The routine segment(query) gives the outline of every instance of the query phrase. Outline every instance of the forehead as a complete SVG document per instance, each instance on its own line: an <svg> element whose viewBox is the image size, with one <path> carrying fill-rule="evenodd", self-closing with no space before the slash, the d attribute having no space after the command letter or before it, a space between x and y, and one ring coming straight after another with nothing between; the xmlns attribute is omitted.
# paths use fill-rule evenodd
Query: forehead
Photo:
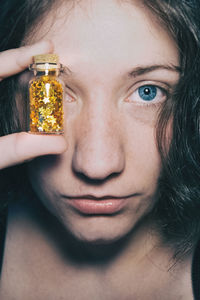
<svg viewBox="0 0 200 300"><path fill-rule="evenodd" d="M114 68L117 60L119 68L121 63L128 66L130 62L135 65L141 64L141 59L143 64L178 64L178 53L176 44L170 35L161 25L156 17L143 5L141 1L93 0L86 0L82 1L73 1L74 5L64 2L60 5L56 11L51 11L40 28L38 28L33 38L34 41L43 37L53 39L55 50L60 56L62 62L67 64L71 63L76 64L76 61L84 63L98 64L102 65L102 61Z"/></svg>

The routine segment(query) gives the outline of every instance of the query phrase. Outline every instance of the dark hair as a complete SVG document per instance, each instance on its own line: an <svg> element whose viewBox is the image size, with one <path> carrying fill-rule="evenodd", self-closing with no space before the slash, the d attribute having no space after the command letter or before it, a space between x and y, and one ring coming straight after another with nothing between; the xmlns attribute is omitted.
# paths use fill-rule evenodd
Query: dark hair
<svg viewBox="0 0 200 300"><path fill-rule="evenodd" d="M175 0L171 1L147 0L146 4L159 18L171 33L178 46L180 57L181 77L170 103L165 104L159 118L157 128L157 137L158 145L161 155L163 166L159 182L158 199L154 209L154 217L156 217L158 227L166 243L174 245L176 250L175 255L186 253L192 249L200 237L200 17L200 4L198 0ZM173 120L172 136L170 148L167 146L166 129L168 122L171 117ZM170 150L166 154L166 149Z"/></svg>
<svg viewBox="0 0 200 300"><path fill-rule="evenodd" d="M1 7L0 14L0 52L6 50L20 47L21 44L25 37L27 32L30 32L31 28L38 23L42 21L42 19L54 3L56 0L1 0L0 3ZM5 79L0 82L0 137L10 133L19 132L22 128L19 116L15 97L18 84L18 76L16 75ZM0 193L1 197L0 206L0 237L1 235L1 231L4 230L8 203L17 199L18 199L21 190L27 186L26 166L24 164L0 170Z"/></svg>
<svg viewBox="0 0 200 300"><path fill-rule="evenodd" d="M177 253L185 253L193 248L200 235L200 137L199 123L200 107L200 53L200 26L199 22L200 10L199 0L144 0L143 2L172 35L179 49L180 55L181 77L172 98L166 102L159 116L157 127L157 139L163 166L159 180L158 197L153 214L164 241L175 247ZM40 21L51 7L57 1L53 0L1 0L0 21L0 51L19 47L22 41L35 23ZM16 113L17 109L14 96L16 89L17 75L1 81L0 108L0 136L21 130L19 117ZM0 171L0 182L4 184L0 192L8 197L8 191L14 189L19 172L24 173L22 166ZM172 128L172 138L168 147L166 130L170 119L173 119Z"/></svg>

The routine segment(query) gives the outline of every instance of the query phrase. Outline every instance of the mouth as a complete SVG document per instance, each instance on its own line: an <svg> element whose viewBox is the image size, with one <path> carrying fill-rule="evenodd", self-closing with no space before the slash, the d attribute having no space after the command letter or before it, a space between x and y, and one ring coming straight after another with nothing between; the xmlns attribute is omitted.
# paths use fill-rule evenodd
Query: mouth
<svg viewBox="0 0 200 300"><path fill-rule="evenodd" d="M82 196L77 196L73 197L69 196L64 196L64 197L69 205L75 210L80 213L86 215L111 215L116 214L123 210L127 203L128 199L129 198L134 195L132 195L123 197L119 197L108 195L101 197L97 197L90 195L80 195Z"/></svg>

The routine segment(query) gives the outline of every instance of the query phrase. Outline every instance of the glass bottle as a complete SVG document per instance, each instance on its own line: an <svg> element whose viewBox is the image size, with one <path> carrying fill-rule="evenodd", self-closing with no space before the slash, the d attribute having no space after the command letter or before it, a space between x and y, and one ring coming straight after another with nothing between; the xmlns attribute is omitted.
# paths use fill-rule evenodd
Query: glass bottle
<svg viewBox="0 0 200 300"><path fill-rule="evenodd" d="M33 57L33 64L28 68L34 72L34 77L29 83L29 100L30 98L29 107L29 132L33 133L46 134L62 134L64 130L63 125L64 121L63 114L63 86L62 82L58 77L62 68L62 64L59 64L59 57L55 54L46 54L42 55L38 55Z"/></svg>

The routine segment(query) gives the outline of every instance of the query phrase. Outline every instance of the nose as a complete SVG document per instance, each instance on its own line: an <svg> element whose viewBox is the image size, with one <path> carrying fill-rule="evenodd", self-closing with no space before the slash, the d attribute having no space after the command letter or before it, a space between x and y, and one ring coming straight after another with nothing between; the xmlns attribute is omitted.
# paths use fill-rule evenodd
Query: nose
<svg viewBox="0 0 200 300"><path fill-rule="evenodd" d="M108 103L106 103L100 99L98 103L97 99L93 102L91 101L90 105L84 106L76 122L76 139L72 162L74 172L90 180L97 180L102 181L112 176L116 176L122 173L125 165L125 160L122 141L120 131L120 122L118 117L117 119L117 109L113 107L108 107Z"/></svg>

